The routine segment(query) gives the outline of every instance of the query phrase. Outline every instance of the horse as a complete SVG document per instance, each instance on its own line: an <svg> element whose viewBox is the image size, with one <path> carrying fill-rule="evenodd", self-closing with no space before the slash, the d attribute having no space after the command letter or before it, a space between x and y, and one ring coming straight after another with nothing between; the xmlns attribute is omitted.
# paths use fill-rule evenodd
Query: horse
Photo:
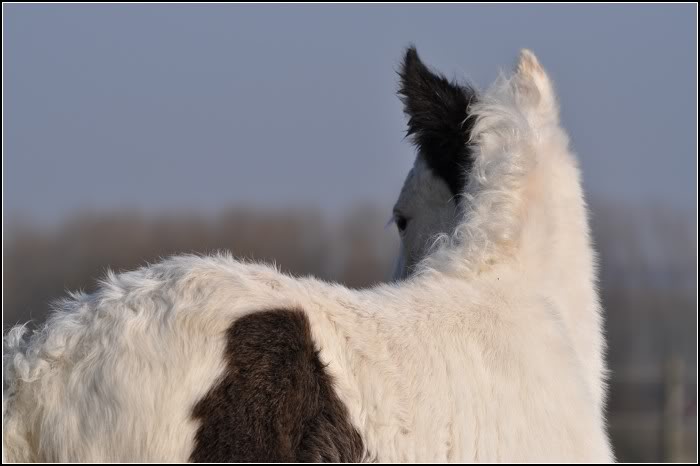
<svg viewBox="0 0 700 466"><path fill-rule="evenodd" d="M239 261L225 254L209 256L176 256L131 272L107 274L94 294L74 293L59 303L42 329L27 339L20 325L3 338L3 459L9 461L403 461L613 461L602 409L605 393L601 312L595 287L595 268L577 162L559 123L557 100L548 76L532 52L522 51L514 71L481 94L426 68L413 47L406 51L400 71L400 95L409 118L408 130L419 152L396 205L394 217L403 241L397 280L359 291L310 277L294 278L266 265Z"/></svg>

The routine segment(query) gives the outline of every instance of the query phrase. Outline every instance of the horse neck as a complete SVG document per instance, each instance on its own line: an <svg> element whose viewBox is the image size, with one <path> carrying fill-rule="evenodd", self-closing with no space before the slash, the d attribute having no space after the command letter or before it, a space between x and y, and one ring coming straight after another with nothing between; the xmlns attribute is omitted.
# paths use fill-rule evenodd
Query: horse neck
<svg viewBox="0 0 700 466"><path fill-rule="evenodd" d="M550 134L542 137L537 148L538 163L529 174L523 186L523 220L519 247L516 254L517 261L524 270L526 276L558 309L576 352L589 375L592 393L598 406L602 407L604 384L603 342L601 326L602 317L596 285L594 252L591 243L587 213L576 160L569 151L567 137L561 130L552 128Z"/></svg>

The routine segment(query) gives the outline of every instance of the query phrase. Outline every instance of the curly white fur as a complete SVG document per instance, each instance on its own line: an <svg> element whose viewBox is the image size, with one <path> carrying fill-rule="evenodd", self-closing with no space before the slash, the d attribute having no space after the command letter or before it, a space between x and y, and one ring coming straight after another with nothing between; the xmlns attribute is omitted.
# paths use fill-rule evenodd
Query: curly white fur
<svg viewBox="0 0 700 466"><path fill-rule="evenodd" d="M19 461L187 461L197 427L190 415L193 405L207 393L224 369L223 352L226 329L239 317L258 310L291 307L305 310L321 357L336 381L335 388L363 439L370 459L385 461L612 461L601 408L604 393L600 312L594 284L594 266L578 172L556 114L556 100L546 75L531 53L523 52L515 75L498 83L476 108L478 119L474 132L476 160L466 193L465 212L455 235L442 241L422 263L419 273L404 282L358 291L308 278L292 278L264 265L242 263L224 255L208 257L181 256L131 272L108 276L94 295L75 295L61 304L43 329L26 342L19 327L4 337L3 459Z"/></svg>

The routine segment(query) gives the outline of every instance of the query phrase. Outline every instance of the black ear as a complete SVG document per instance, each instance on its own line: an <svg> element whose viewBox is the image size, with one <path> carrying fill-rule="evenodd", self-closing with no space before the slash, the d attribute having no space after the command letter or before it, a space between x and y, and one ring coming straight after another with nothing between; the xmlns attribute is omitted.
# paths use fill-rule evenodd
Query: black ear
<svg viewBox="0 0 700 466"><path fill-rule="evenodd" d="M411 136L414 143L432 171L445 180L454 195L463 193L467 175L472 163L468 142L473 121L469 116L468 106L475 101L475 91L469 86L451 82L442 75L433 73L421 61L414 47L409 47L406 52L400 72L400 89L398 93L404 105L404 112L409 116L407 135Z"/></svg>

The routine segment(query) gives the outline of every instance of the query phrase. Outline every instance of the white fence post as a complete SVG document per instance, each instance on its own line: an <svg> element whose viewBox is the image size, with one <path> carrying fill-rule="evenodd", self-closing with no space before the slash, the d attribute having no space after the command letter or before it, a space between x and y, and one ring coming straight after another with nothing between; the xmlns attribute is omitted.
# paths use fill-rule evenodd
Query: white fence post
<svg viewBox="0 0 700 466"><path fill-rule="evenodd" d="M684 391L685 371L684 362L677 354L673 354L666 362L664 370L664 400L662 424L663 434L663 460L669 462L681 462L685 460L685 454L684 443L685 439L684 430L684 411L685 395Z"/></svg>

